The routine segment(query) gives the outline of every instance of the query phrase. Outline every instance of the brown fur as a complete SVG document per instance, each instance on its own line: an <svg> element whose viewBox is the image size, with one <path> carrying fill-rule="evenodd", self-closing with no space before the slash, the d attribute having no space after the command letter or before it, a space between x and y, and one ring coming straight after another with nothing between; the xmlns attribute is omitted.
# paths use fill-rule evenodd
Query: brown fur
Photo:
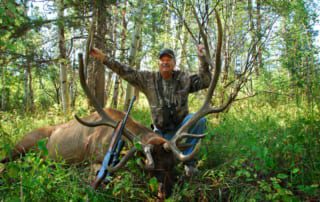
<svg viewBox="0 0 320 202"><path fill-rule="evenodd" d="M37 142L42 139L48 138L47 145L50 159L61 159L65 160L69 163L78 163L87 160L91 160L94 162L101 162L106 151L107 146L110 140L113 129L110 127L104 126L91 128L82 125L75 120L72 120L63 124L59 124L55 126L49 126L37 129L25 135L15 146L11 153L11 158L15 160L19 155L24 154L36 146ZM153 132L139 123L129 118L126 127L134 134L143 138L142 139L142 143L147 143L147 138L142 137L144 135L151 136L156 136ZM109 108L104 110L110 117L116 121L122 120L124 116L124 112L117 111ZM87 121L96 121L100 119L99 115L96 112L83 119ZM3 163L8 162L10 158L8 156L0 161Z"/></svg>

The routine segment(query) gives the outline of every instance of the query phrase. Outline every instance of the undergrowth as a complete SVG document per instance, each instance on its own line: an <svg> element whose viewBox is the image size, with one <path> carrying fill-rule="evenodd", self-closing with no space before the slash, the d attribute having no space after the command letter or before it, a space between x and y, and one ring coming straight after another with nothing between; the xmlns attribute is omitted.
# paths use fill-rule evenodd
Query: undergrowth
<svg viewBox="0 0 320 202"><path fill-rule="evenodd" d="M177 172L180 177L167 201L306 201L319 201L320 167L320 116L317 112L309 113L306 109L293 106L279 106L275 109L267 105L257 107L238 105L232 108L228 113L220 114L219 117L209 116L207 136L203 142L198 158L199 173L196 177L189 179L183 177L183 165L177 165ZM88 165L67 165L63 162L55 162L47 158L40 157L47 154L45 142L41 141L38 145L39 152L30 152L25 156L17 160L1 166L0 183L0 201L153 201L156 197L158 183L156 179L149 176L140 170L136 163L139 159L132 159L125 168L114 176L112 181L107 187L94 191L90 187L89 172ZM45 112L35 114L1 113L1 119L0 130L1 156L5 155L12 146L22 135L31 130L46 125L51 125L63 122L72 118ZM148 110L143 108L139 109L133 109L132 116L148 127L151 122ZM86 113L84 109L77 113L81 115Z"/></svg>

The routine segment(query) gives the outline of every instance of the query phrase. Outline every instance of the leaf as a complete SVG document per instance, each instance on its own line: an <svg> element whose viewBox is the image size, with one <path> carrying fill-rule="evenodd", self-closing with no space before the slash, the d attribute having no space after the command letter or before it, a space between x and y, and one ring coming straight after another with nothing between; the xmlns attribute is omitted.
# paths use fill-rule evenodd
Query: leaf
<svg viewBox="0 0 320 202"><path fill-rule="evenodd" d="M15 13L16 11L16 10L15 6L11 3L10 2L7 4L7 8L12 12Z"/></svg>
<svg viewBox="0 0 320 202"><path fill-rule="evenodd" d="M143 150L142 147L141 143L137 141L133 143L135 144L134 145L138 151L142 151Z"/></svg>
<svg viewBox="0 0 320 202"><path fill-rule="evenodd" d="M292 174L295 174L299 172L301 170L299 168L295 168L292 170Z"/></svg>
<svg viewBox="0 0 320 202"><path fill-rule="evenodd" d="M38 141L38 147L41 152L43 152L44 155L48 155L48 150L46 146L46 140L42 140Z"/></svg>
<svg viewBox="0 0 320 202"><path fill-rule="evenodd" d="M19 175L19 168L15 165L11 164L8 168L8 176L11 178L17 178Z"/></svg>
<svg viewBox="0 0 320 202"><path fill-rule="evenodd" d="M316 195L319 186L318 184L314 184L312 185L299 185L297 186L299 190L300 190L310 195Z"/></svg>
<svg viewBox="0 0 320 202"><path fill-rule="evenodd" d="M153 192L158 190L158 182L156 178L157 177L152 177L149 181L149 183L148 183L151 190Z"/></svg>
<svg viewBox="0 0 320 202"><path fill-rule="evenodd" d="M277 176L277 178L282 179L287 179L288 177L288 175L287 174L279 173Z"/></svg>
<svg viewBox="0 0 320 202"><path fill-rule="evenodd" d="M250 172L246 171L248 170L242 169L240 171L239 169L236 173L236 175L240 177L240 176L244 176L248 178L251 176Z"/></svg>
<svg viewBox="0 0 320 202"><path fill-rule="evenodd" d="M0 174L3 173L3 172L5 168L4 164L0 164Z"/></svg>

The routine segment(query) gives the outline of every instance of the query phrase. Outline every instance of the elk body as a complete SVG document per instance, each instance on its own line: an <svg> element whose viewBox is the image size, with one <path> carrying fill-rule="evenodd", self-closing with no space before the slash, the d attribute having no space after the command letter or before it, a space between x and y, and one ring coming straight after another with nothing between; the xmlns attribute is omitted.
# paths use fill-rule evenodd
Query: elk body
<svg viewBox="0 0 320 202"><path fill-rule="evenodd" d="M11 156L13 159L35 147L39 140L47 138L47 146L49 158L56 160L61 159L65 160L68 163L80 163L85 161L89 161L95 163L101 163L105 154L113 132L113 128L109 126L92 127L88 127L81 124L76 120L72 120L66 123L53 126L49 126L37 129L27 134L17 143L12 152ZM137 122L129 118L126 126L129 131L141 139L142 143L148 144L148 140L151 137L157 137L160 142L166 140L163 140L150 130ZM105 110L106 114L107 114L116 121L120 121L124 117L124 113L110 108ZM93 122L99 120L100 116L95 112L83 120ZM1 160L2 163L9 161L9 156Z"/></svg>

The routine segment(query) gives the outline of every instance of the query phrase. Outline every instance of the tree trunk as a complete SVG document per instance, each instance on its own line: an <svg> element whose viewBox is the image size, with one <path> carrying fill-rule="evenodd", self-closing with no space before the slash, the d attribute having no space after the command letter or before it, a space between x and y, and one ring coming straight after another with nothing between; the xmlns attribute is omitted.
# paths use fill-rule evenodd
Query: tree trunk
<svg viewBox="0 0 320 202"><path fill-rule="evenodd" d="M109 96L110 96L112 85L112 77L113 73L112 71L108 71L107 73L106 88L105 86L106 96L105 103L107 104Z"/></svg>
<svg viewBox="0 0 320 202"><path fill-rule="evenodd" d="M307 33L307 43L310 51L309 52L306 56L306 66L306 87L307 101L309 106L312 111L313 109L314 94L313 91L313 82L316 81L316 77L312 76L315 74L315 63L313 59L313 53L314 49L312 39L312 34L309 30Z"/></svg>
<svg viewBox="0 0 320 202"><path fill-rule="evenodd" d="M1 90L2 90L1 93L1 110L3 111L7 109L7 93L8 95L7 90L8 90L6 86L6 73L7 65L3 65L2 70L1 85L2 85Z"/></svg>
<svg viewBox="0 0 320 202"><path fill-rule="evenodd" d="M29 82L28 85L29 101L29 108L30 106L29 110L30 112L34 112L35 108L34 103L34 96L32 84L32 77L31 66L31 62L29 61L27 65L28 65L29 79L28 78Z"/></svg>
<svg viewBox="0 0 320 202"><path fill-rule="evenodd" d="M257 0L256 2L257 6L257 31L259 38L258 40L261 41L261 35L262 37L261 28L261 17L262 19L261 12L261 0ZM257 76L258 75L260 74L260 70L263 68L263 60L262 55L261 42L257 44L258 46L258 62L257 60L258 65L257 65L258 67L256 71Z"/></svg>
<svg viewBox="0 0 320 202"><path fill-rule="evenodd" d="M125 54L125 45L127 28L126 13L126 4L125 2L125 6L121 12L122 20L122 26L120 48L121 48L120 61L123 62L124 62ZM115 79L114 83L113 94L111 105L111 107L116 109L118 106L119 100L118 102L119 92L119 87L121 79L118 75L115 75ZM117 28L117 24L120 23L116 20L114 20L113 29L113 33L112 37L114 42L116 42L118 38L117 35L118 35ZM117 49L116 46L117 43L114 43L113 50L113 58L114 56L115 58ZM114 13L115 16L117 16L119 7L117 7Z"/></svg>
<svg viewBox="0 0 320 202"><path fill-rule="evenodd" d="M118 105L118 97L119 93L120 77L117 75L115 75L114 89L113 94L111 106L112 108L117 109Z"/></svg>
<svg viewBox="0 0 320 202"><path fill-rule="evenodd" d="M103 0L99 0L97 4L98 8L97 30L97 35L99 40L96 41L96 47L102 50L106 50L105 37L107 28L106 27L106 11L107 13L106 6ZM100 103L102 107L103 106L105 105L105 68L103 64L101 62L95 61L94 63L96 83L96 90L95 94L97 98L97 99Z"/></svg>
<svg viewBox="0 0 320 202"><path fill-rule="evenodd" d="M180 62L179 67L181 71L186 71L188 65L187 64L187 43L189 38L189 34L185 26L182 26L182 35L181 52L181 58ZM186 17L188 16L188 12L186 12L190 9L187 9L187 5L184 4L183 16Z"/></svg>
<svg viewBox="0 0 320 202"><path fill-rule="evenodd" d="M224 38L224 47L223 45L224 51L224 66L223 70L222 83L226 83L228 79L229 69L230 61L229 44L229 37L228 32L229 30L227 25L229 22L229 12L233 12L234 11L230 11L229 4L229 0L225 0L225 4L224 8L225 12L225 25L224 23L225 30L224 30L225 32L223 36Z"/></svg>
<svg viewBox="0 0 320 202"><path fill-rule="evenodd" d="M253 10L253 0L248 0L248 8L249 24L249 28L251 36L251 43L255 44L255 46L254 44L252 50L252 54L255 58L257 51L257 45L255 43L256 39L257 41L256 37L257 37L255 28ZM259 67L257 63L257 62L256 58L253 62L253 67L257 75L259 75ZM247 82L249 82L249 89L251 93L253 90L253 80L251 79Z"/></svg>
<svg viewBox="0 0 320 202"><path fill-rule="evenodd" d="M229 34L230 24L232 24L234 10L233 7L232 2L229 1L231 0L224 0L225 3L223 7L224 17L225 18L224 23L224 31L223 38L224 36L223 43L223 47L224 59L222 73L222 82L223 86L227 85L229 78L231 59L230 42L230 38ZM225 99L225 89L223 89L219 92L221 93L220 97L221 101L221 103L224 103Z"/></svg>
<svg viewBox="0 0 320 202"><path fill-rule="evenodd" d="M135 26L134 31L132 37L132 41L130 49L130 53L128 61L129 61L129 65L130 67L134 67L136 63L136 59L139 42L140 39L141 41L142 24L143 22L142 13L144 5L144 1L142 0L138 2L138 9L136 13L135 14ZM133 95L133 87L128 83L126 91L125 102L124 109L127 110L129 106L129 104Z"/></svg>
<svg viewBox="0 0 320 202"><path fill-rule="evenodd" d="M105 68L103 64L99 61L94 60L93 65L90 65L87 67L91 69L88 70L88 77L87 77L90 90L97 99L97 100L102 107L104 107L105 103ZM94 46L101 50L106 50L105 37L107 29L106 16L107 11L106 2L105 4L103 0L97 0L94 6L96 15L93 20L96 25L95 27L96 29L96 37L94 37ZM92 105L89 101L89 105L92 106Z"/></svg>
<svg viewBox="0 0 320 202"><path fill-rule="evenodd" d="M66 67L62 62L60 65L60 74L61 88L61 101L64 114L69 112L69 101L67 81L67 72Z"/></svg>
<svg viewBox="0 0 320 202"><path fill-rule="evenodd" d="M77 76L76 78L77 73L75 69L75 56L74 58L71 71L70 84L70 95L71 103L70 103L72 108L76 107L75 106L76 99L77 95L77 85L76 80ZM73 54L74 56L75 54L75 50Z"/></svg>
<svg viewBox="0 0 320 202"><path fill-rule="evenodd" d="M33 112L34 110L33 92L32 87L32 82L31 67L30 60L28 57L24 71L24 101L25 111L29 112Z"/></svg>
<svg viewBox="0 0 320 202"><path fill-rule="evenodd" d="M139 71L141 67L141 65L142 57L140 56L138 57L137 58L136 63L136 67L137 71ZM134 94L136 98L137 103L139 100L139 96L140 92L139 94L140 91L136 88L134 88ZM138 49L140 53L142 50L142 40L139 40L138 44L139 42Z"/></svg>
<svg viewBox="0 0 320 202"><path fill-rule="evenodd" d="M65 33L63 21L64 15L64 0L60 0L58 4L58 16L59 20L58 27L59 47L60 55L60 74L61 90L62 106L64 114L69 112L69 95L68 91L67 72L67 63L68 65L66 54L65 40L64 31Z"/></svg>

